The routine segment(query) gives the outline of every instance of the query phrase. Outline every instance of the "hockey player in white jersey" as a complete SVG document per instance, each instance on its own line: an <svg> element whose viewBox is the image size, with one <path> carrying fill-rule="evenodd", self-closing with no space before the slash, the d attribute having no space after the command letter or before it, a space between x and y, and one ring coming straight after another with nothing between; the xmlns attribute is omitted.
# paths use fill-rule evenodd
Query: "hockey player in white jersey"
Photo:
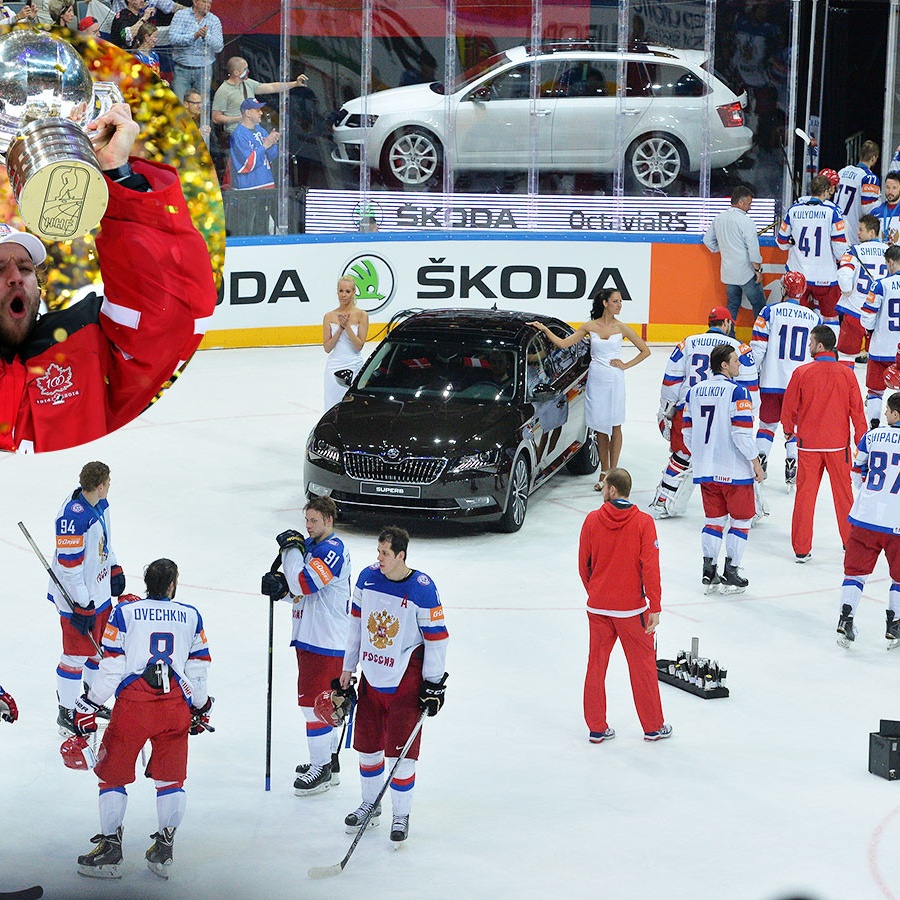
<svg viewBox="0 0 900 900"><path fill-rule="evenodd" d="M692 455L693 481L700 484L706 520L701 539L703 558L702 582L707 593L722 589L726 592L741 592L750 583L738 572L755 512L754 482L762 480L764 476L753 437L753 410L749 391L734 380L740 371L740 361L736 351L729 343L714 348L710 356L710 377L690 388L685 398L684 417L684 440ZM725 558L722 574L718 574L718 560L724 538Z"/></svg>
<svg viewBox="0 0 900 900"><path fill-rule="evenodd" d="M313 497L304 508L308 539L295 530L287 530L277 536L284 573L270 573L263 577L263 593L292 603L293 629L291 645L296 649L298 667L297 700L305 719L310 763L297 765L294 786L296 796L309 796L326 791L333 785L339 784L339 756L340 730L319 719L315 710L316 697L331 689L343 670L343 659L349 625L350 583L350 556L342 541L333 531L338 508L330 497Z"/></svg>
<svg viewBox="0 0 900 900"><path fill-rule="evenodd" d="M145 856L149 869L166 879L172 866L174 835L184 816L186 801L184 786L187 775L188 735L208 731L212 699L207 692L207 672L211 658L200 612L192 606L175 601L179 573L175 562L164 558L150 563L145 570L146 600L129 594L118 604L109 619L103 637L104 656L91 689L76 702L75 727L80 736L96 731L97 708L115 693L117 700L99 749L94 771L99 780L100 833L91 839L94 849L78 858L78 873L92 877L121 878L123 824L128 800L126 785L134 783L137 758L148 739L152 747L147 773L156 786L157 831Z"/></svg>
<svg viewBox="0 0 900 900"><path fill-rule="evenodd" d="M880 200L879 180L872 170L879 158L879 147L875 142L868 140L863 142L860 148L860 161L855 165L849 165L839 170L839 182L834 201L845 221L847 243L852 244L857 242L858 228L861 217L875 209Z"/></svg>
<svg viewBox="0 0 900 900"><path fill-rule="evenodd" d="M811 329L822 322L819 314L805 306L801 306L799 300L806 292L805 276L798 272L788 272L782 277L783 301L765 306L757 318L753 330L751 346L759 374L760 393L759 426L756 437L756 445L762 467L766 469L781 416L782 400L793 371L808 360L808 339ZM786 442L785 481L789 486L796 483L797 452L796 440L790 437Z"/></svg>
<svg viewBox="0 0 900 900"><path fill-rule="evenodd" d="M860 319L862 327L870 334L866 379L867 396L865 400L866 416L873 428L880 423L882 400L885 388L884 374L886 369L894 362L898 339L900 339L900 245L891 245L885 250L884 259L888 274L874 283L863 305Z"/></svg>
<svg viewBox="0 0 900 900"><path fill-rule="evenodd" d="M879 239L888 244L900 243L900 171L891 171L884 177L884 201L871 210L871 214L877 218L880 226Z"/></svg>
<svg viewBox="0 0 900 900"><path fill-rule="evenodd" d="M855 360L861 349L866 349L866 334L860 322L861 310L874 282L887 274L887 267L883 256L888 244L878 239L880 224L875 215L862 215L858 230L859 243L849 247L840 260L838 278L842 294L837 310L841 318L837 349L838 353L851 358L848 362Z"/></svg>
<svg viewBox="0 0 900 900"><path fill-rule="evenodd" d="M709 328L706 332L690 336L681 341L672 352L666 366L660 393L660 405L657 416L660 431L669 442L671 454L649 508L654 517L663 518L682 515L687 506L693 486L690 465L690 455L682 438L683 405L688 389L709 376L709 356L715 347L724 343L731 344L738 353L741 366L736 380L748 388L756 410L759 404L758 375L750 346L733 337L734 324L729 310L723 307L714 307L708 315Z"/></svg>
<svg viewBox="0 0 900 900"><path fill-rule="evenodd" d="M840 298L840 290L837 277L837 262L842 256L847 246L844 221L836 206L829 200L830 184L827 178L818 175L811 180L809 196L793 204L786 212L776 238L778 246L788 251L787 270L802 273L806 280L806 295L798 299L817 307L824 323L832 327L837 335L839 322L836 306Z"/></svg>
<svg viewBox="0 0 900 900"><path fill-rule="evenodd" d="M872 572L880 553L884 552L888 565L891 582L888 594L885 636L890 650L900 646L900 408L900 392L893 392L887 399L885 410L886 424L868 431L859 442L852 472L858 492L849 516L850 532L844 554L844 576L840 601L841 606L837 628L839 645L848 647L857 635L854 618L867 578Z"/></svg>

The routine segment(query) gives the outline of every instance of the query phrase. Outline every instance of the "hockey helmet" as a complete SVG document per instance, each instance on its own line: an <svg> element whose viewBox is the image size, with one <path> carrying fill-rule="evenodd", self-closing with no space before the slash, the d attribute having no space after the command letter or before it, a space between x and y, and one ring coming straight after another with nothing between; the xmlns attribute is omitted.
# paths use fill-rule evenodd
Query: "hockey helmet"
<svg viewBox="0 0 900 900"><path fill-rule="evenodd" d="M838 172L830 168L826 168L819 171L819 175L828 179L832 187L837 187L840 179Z"/></svg>
<svg viewBox="0 0 900 900"><path fill-rule="evenodd" d="M339 687L322 691L316 698L314 704L314 712L318 720L325 724L335 727L340 726L351 711L356 698L356 693L352 686L345 690Z"/></svg>
<svg viewBox="0 0 900 900"><path fill-rule="evenodd" d="M806 295L807 289L807 282L805 277L802 273L795 271L788 271L783 275L781 280L784 295L796 299L801 299Z"/></svg>
<svg viewBox="0 0 900 900"><path fill-rule="evenodd" d="M78 770L92 770L96 763L96 758L94 753L86 740L83 736L77 735L69 738L60 745L60 753L64 763L67 768Z"/></svg>
<svg viewBox="0 0 900 900"><path fill-rule="evenodd" d="M887 367L884 373L885 387L893 391L900 390L900 344L899 342L894 363Z"/></svg>

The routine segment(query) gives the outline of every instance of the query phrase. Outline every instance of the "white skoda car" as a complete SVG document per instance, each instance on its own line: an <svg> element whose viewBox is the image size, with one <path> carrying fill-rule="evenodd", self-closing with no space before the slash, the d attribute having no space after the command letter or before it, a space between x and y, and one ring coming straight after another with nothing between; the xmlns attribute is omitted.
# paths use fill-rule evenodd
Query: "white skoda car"
<svg viewBox="0 0 900 900"><path fill-rule="evenodd" d="M707 141L712 169L735 163L752 146L753 134L743 123L746 94L736 95L720 78L705 69L706 58L703 52L644 46L620 55L614 50L586 49L587 44L543 45L538 53L520 46L491 57L461 75L448 94L440 82L384 90L346 103L334 128L334 161L359 166L364 160L393 187L425 189L440 180L444 158L463 171L512 171L528 169L532 161L547 171L610 173L617 169L616 145L625 148L626 175L632 189L667 189L680 175L700 170L703 141ZM624 97L617 99L618 75L624 79Z"/></svg>

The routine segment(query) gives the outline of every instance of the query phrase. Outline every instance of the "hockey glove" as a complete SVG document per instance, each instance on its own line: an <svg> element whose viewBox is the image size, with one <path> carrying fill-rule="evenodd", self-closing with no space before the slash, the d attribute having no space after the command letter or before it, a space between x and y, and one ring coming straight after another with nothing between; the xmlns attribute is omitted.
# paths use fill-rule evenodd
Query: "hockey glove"
<svg viewBox="0 0 900 900"><path fill-rule="evenodd" d="M72 612L70 620L73 627L81 634L86 636L92 632L93 627L95 620L95 608L92 600L88 607L81 607L76 604Z"/></svg>
<svg viewBox="0 0 900 900"><path fill-rule="evenodd" d="M662 402L658 410L657 415L658 426L661 434L666 441L670 441L672 424L671 418L674 412L674 405L669 402Z"/></svg>
<svg viewBox="0 0 900 900"><path fill-rule="evenodd" d="M18 718L18 712L16 703L13 697L0 686L0 719L13 724Z"/></svg>
<svg viewBox="0 0 900 900"><path fill-rule="evenodd" d="M277 572L267 572L262 576L261 583L261 593L267 596L273 601L280 600L288 594L288 586L286 578L283 573Z"/></svg>
<svg viewBox="0 0 900 900"><path fill-rule="evenodd" d="M190 735L197 735L207 731L212 732L216 730L209 724L211 709L215 699L210 695L206 702L202 707L198 708L192 706L191 711L192 717L189 731Z"/></svg>
<svg viewBox="0 0 900 900"><path fill-rule="evenodd" d="M305 553L306 545L304 536L299 532L293 529L289 529L277 535L276 540L281 550L293 548L300 550L301 553Z"/></svg>
<svg viewBox="0 0 900 900"><path fill-rule="evenodd" d="M74 716L74 726L78 735L83 736L97 731L97 725L96 718L100 705L94 703L88 699L87 695L82 695L76 702Z"/></svg>
<svg viewBox="0 0 900 900"><path fill-rule="evenodd" d="M449 674L445 672L440 681L436 683L426 680L422 682L419 695L419 706L422 711L427 713L429 717L435 716L443 706L445 697L445 682Z"/></svg>
<svg viewBox="0 0 900 900"><path fill-rule="evenodd" d="M114 565L111 569L111 595L117 597L121 596L125 590L126 582L124 573L122 567L118 565Z"/></svg>
<svg viewBox="0 0 900 900"><path fill-rule="evenodd" d="M340 678L332 679L331 686L333 693L333 702L336 714L340 720L350 716L357 701L357 694L354 685L356 680L354 676L347 688L341 687Z"/></svg>

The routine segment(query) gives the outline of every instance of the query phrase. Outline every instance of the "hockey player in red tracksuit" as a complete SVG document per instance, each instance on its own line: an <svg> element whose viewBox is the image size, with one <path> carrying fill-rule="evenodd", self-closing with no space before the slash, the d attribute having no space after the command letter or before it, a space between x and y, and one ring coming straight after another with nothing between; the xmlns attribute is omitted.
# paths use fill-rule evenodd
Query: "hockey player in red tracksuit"
<svg viewBox="0 0 900 900"><path fill-rule="evenodd" d="M588 593L587 609L590 633L590 647L584 690L584 713L591 743L600 743L616 736L607 721L605 678L610 655L617 638L621 641L628 665L635 704L646 740L653 741L671 736L672 727L664 722L658 686L653 633L658 625L661 608L661 589L658 542L653 518L630 502L631 476L626 470L619 468L610 471L603 483L604 504L586 517L581 533L579 549L579 573Z"/></svg>
<svg viewBox="0 0 900 900"><path fill-rule="evenodd" d="M848 517L852 505L850 424L853 428L853 446L857 445L868 429L859 385L851 369L836 359L834 332L827 326L821 325L812 329L809 340L809 351L814 360L794 370L784 396L781 423L788 438L796 434L798 450L798 469L792 519L791 538L797 562L805 563L811 556L815 502L823 471L828 470L838 527L845 546L850 532Z"/></svg>
<svg viewBox="0 0 900 900"><path fill-rule="evenodd" d="M138 129L126 104L118 104L96 122L107 120L116 127L115 137L97 154L109 188L109 203L96 242L105 296L91 295L63 310L45 314L33 322L39 302L33 264L42 261L22 257L32 270L24 275L6 259L20 235L12 230L2 245L0 273L0 450L32 449L38 451L61 449L97 439L127 423L143 411L166 382L199 345L205 325L215 308L216 292L206 243L194 226L174 168L129 157Z"/></svg>

